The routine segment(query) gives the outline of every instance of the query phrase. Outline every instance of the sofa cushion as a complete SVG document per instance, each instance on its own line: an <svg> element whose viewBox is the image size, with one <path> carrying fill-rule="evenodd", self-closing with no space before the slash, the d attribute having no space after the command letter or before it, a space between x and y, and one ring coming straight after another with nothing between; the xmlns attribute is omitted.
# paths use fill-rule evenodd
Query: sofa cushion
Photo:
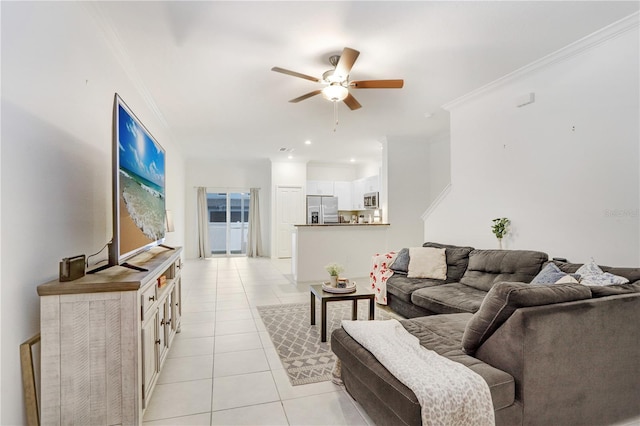
<svg viewBox="0 0 640 426"><path fill-rule="evenodd" d="M487 294L480 307L466 326L462 341L463 349L466 353L471 354L499 328L511 315L517 309L523 307L545 305L591 298L591 292L588 287L578 284L558 284L552 285L530 284L511 282L501 282L495 284Z"/></svg>
<svg viewBox="0 0 640 426"><path fill-rule="evenodd" d="M387 292L399 298L408 303L411 303L411 296L413 292L419 289L443 284L443 282L439 280L434 280L419 278L408 278L406 275L394 273L387 281Z"/></svg>
<svg viewBox="0 0 640 426"><path fill-rule="evenodd" d="M598 265L600 269L604 272L608 272L615 275L622 276L626 278L632 283L640 280L640 268L622 267L613 267L601 265ZM551 262L558 266L563 272L571 273L575 273L583 264L576 263L572 263L553 260Z"/></svg>
<svg viewBox="0 0 640 426"><path fill-rule="evenodd" d="M396 257L392 263L389 268L394 271L394 273L402 274L406 275L408 271L409 261L409 248L403 248L397 253Z"/></svg>
<svg viewBox="0 0 640 426"><path fill-rule="evenodd" d="M487 292L475 289L460 283L449 283L436 286L427 287L414 291L411 297L412 303L435 313L443 314L454 313L473 313L478 310Z"/></svg>
<svg viewBox="0 0 640 426"><path fill-rule="evenodd" d="M509 374L493 367L475 358L464 353L461 348L462 337L466 324L471 318L471 314L464 313L460 314L436 315L400 321L402 325L413 335L419 339L421 345L451 360L464 365L481 376L489 386L494 407L497 410L511 405L515 398L515 385L513 377Z"/></svg>
<svg viewBox="0 0 640 426"><path fill-rule="evenodd" d="M592 297L602 297L619 294L624 294L640 292L640 268L620 267L613 267L601 265L598 265L602 271L627 278L631 282L626 284L605 286L588 286L592 293ZM552 262L558 266L562 271L570 273L576 272L583 264L565 262L554 260Z"/></svg>
<svg viewBox="0 0 640 426"><path fill-rule="evenodd" d="M588 286L592 293L592 297L596 298L622 294L636 293L640 293L640 281L635 281L637 282L618 285L600 286Z"/></svg>
<svg viewBox="0 0 640 426"><path fill-rule="evenodd" d="M445 280L447 276L447 269L445 249L425 247L411 247L409 250L409 264L407 276L410 278L424 278L441 280Z"/></svg>
<svg viewBox="0 0 640 426"><path fill-rule="evenodd" d="M525 250L473 250L469 256L469 263L466 271L459 282L479 290L489 291L494 283L505 281L529 283L538 273L541 269L544 262L548 260L547 254L542 252Z"/></svg>
<svg viewBox="0 0 640 426"><path fill-rule="evenodd" d="M451 245L434 242L424 242L423 247L445 248L447 267L447 275L446 282L458 282L465 272L467 268L470 253L473 249L473 247Z"/></svg>

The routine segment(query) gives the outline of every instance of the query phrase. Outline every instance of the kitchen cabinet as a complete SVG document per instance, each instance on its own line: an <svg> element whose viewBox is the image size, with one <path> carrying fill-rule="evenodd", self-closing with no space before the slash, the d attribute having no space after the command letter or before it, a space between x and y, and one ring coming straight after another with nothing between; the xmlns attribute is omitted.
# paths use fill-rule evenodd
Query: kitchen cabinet
<svg viewBox="0 0 640 426"><path fill-rule="evenodd" d="M322 181L308 180L307 183L307 195L317 195L334 196L334 181Z"/></svg>
<svg viewBox="0 0 640 426"><path fill-rule="evenodd" d="M375 176L370 176L364 179L364 191L365 193L374 192L379 192L380 188L379 179L379 175L373 175Z"/></svg>
<svg viewBox="0 0 640 426"><path fill-rule="evenodd" d="M365 178L361 178L353 181L353 193L352 191L353 199L352 205L353 210L360 210L364 209L363 201L365 190Z"/></svg>
<svg viewBox="0 0 640 426"><path fill-rule="evenodd" d="M338 210L365 210L363 202L364 194L371 192L380 192L379 174L364 178L357 179L353 181L327 181L311 180L307 181L307 195L330 195L338 197Z"/></svg>
<svg viewBox="0 0 640 426"><path fill-rule="evenodd" d="M352 210L353 205L352 190L352 182L348 181L334 181L334 195L338 197L338 210Z"/></svg>

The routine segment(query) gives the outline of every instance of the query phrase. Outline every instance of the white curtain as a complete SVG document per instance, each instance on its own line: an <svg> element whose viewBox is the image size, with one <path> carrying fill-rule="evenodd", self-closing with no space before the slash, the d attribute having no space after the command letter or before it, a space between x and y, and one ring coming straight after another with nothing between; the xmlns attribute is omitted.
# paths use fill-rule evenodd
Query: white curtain
<svg viewBox="0 0 640 426"><path fill-rule="evenodd" d="M207 192L205 187L197 187L197 209L198 231L198 254L200 258L206 258L211 257L211 253L208 236L209 232L208 225L208 215Z"/></svg>
<svg viewBox="0 0 640 426"><path fill-rule="evenodd" d="M247 244L247 257L258 257L263 255L262 249L259 207L259 188L251 188L250 191L249 214L249 220Z"/></svg>

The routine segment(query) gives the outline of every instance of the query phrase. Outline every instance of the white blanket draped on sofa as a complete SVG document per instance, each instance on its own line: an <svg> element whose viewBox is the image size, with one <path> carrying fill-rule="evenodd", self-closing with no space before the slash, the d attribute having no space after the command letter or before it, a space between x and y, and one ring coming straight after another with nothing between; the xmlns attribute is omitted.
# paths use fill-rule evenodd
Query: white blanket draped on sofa
<svg viewBox="0 0 640 426"><path fill-rule="evenodd" d="M373 354L382 365L404 384L414 392L421 406L422 421L423 425L494 425L495 421L493 407L489 387L482 377L463 365L450 360L420 345L418 338L412 335L395 319L384 321L342 321L342 326L349 335Z"/></svg>
<svg viewBox="0 0 640 426"><path fill-rule="evenodd" d="M375 302L382 305L387 305L387 298L386 281L394 274L390 267L397 255L396 251L383 254L376 254L372 256L372 264L370 274L370 280L371 288L375 295Z"/></svg>

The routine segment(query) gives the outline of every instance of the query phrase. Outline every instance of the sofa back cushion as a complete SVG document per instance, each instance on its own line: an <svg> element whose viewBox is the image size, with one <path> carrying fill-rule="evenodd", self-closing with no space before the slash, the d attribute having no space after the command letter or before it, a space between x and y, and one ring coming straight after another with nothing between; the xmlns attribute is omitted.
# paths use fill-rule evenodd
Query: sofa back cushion
<svg viewBox="0 0 640 426"><path fill-rule="evenodd" d="M466 271L460 280L461 283L480 290L489 291L495 283L503 281L520 282L529 283L538 273L541 269L543 264L548 260L547 254L539 251L519 250L473 250L469 256L469 262Z"/></svg>
<svg viewBox="0 0 640 426"><path fill-rule="evenodd" d="M545 305L587 299L591 298L591 288L578 284L556 284L552 285L536 284L527 284L519 282L500 282L495 284L487 294L480 306L479 310L474 314L466 326L462 341L463 350L469 354L473 354L513 313L517 309L523 307Z"/></svg>
<svg viewBox="0 0 640 426"><path fill-rule="evenodd" d="M444 244L433 242L424 242L423 247L441 248L445 249L447 268L447 275L446 282L458 282L466 271L469 260L469 255L473 249L473 247L458 246Z"/></svg>

